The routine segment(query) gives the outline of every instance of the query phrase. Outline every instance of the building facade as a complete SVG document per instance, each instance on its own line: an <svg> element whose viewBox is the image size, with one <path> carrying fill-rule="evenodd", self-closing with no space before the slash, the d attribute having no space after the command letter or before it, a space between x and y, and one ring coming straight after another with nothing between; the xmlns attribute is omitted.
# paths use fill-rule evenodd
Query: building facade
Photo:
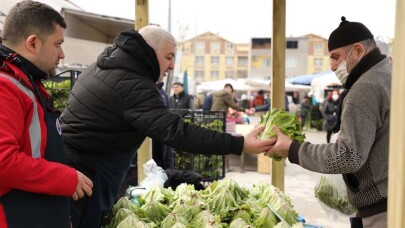
<svg viewBox="0 0 405 228"><path fill-rule="evenodd" d="M250 43L244 44L236 44L223 38L216 34L207 32L178 44L178 57L180 58L178 67L180 72L188 71L188 76L198 82L217 80L229 78L233 79L248 78L253 79L270 80L272 59L271 54L271 38L252 38ZM330 66L329 57L327 49L327 39L313 34L309 34L301 37L288 37L286 40L286 78L308 74L313 74L329 70Z"/></svg>
<svg viewBox="0 0 405 228"><path fill-rule="evenodd" d="M248 44L236 44L210 32L205 33L183 42L179 43L178 50L182 55L178 55L180 64L180 72L188 71L188 76L198 82L209 81L229 78L234 79L247 77L248 69L248 56L249 48Z"/></svg>

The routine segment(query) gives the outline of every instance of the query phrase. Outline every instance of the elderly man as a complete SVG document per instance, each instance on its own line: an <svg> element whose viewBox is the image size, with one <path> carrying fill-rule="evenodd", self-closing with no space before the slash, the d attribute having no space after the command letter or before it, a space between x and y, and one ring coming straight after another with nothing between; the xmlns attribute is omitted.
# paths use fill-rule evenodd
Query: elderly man
<svg viewBox="0 0 405 228"><path fill-rule="evenodd" d="M346 184L349 202L358 209L357 217L351 218L352 227L387 227L387 221L388 154L390 113L391 78L391 70L392 66L389 57L381 54L369 29L361 23L348 21L342 16L342 21L337 29L332 32L329 38L328 45L331 61L331 68L348 91L343 100L341 115L340 132L335 142L326 144L312 144L308 142L300 143L293 141L275 127L278 139L275 145L268 153L287 157L292 162L315 172L335 174L342 174Z"/></svg>
<svg viewBox="0 0 405 228"><path fill-rule="evenodd" d="M101 53L96 62L80 75L71 92L66 109L62 113L64 136L69 164L88 175L94 181L93 196L84 199L72 204L71 210L73 226L87 228L99 228L106 213L112 206L117 195L118 190L136 152L144 140L146 136L180 150L196 153L208 154L214 152L221 155L232 154L240 155L243 151L252 152L257 154L269 150L272 146L275 140L258 140L257 135L263 128L256 129L244 137L237 137L229 134L213 131L184 122L180 116L167 109L156 86L156 82L161 81L174 66L174 59L176 51L176 41L170 33L158 26L151 25L142 28L138 32L131 29L121 32L115 40L113 46L108 47Z"/></svg>

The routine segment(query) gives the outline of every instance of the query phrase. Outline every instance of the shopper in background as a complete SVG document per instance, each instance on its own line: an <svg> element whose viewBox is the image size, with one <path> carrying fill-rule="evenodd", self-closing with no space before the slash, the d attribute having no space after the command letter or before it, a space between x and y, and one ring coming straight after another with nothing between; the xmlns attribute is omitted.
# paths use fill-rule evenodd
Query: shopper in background
<svg viewBox="0 0 405 228"><path fill-rule="evenodd" d="M263 90L259 90L257 94L255 95L254 100L254 106L256 107L260 106L265 105L264 91Z"/></svg>
<svg viewBox="0 0 405 228"><path fill-rule="evenodd" d="M336 142L325 144L312 144L308 142L300 143L293 141L276 127L274 127L277 133L277 142L268 154L286 157L292 162L310 170L322 173L342 174L347 188L349 203L357 208L358 212L356 217L351 218L351 227L387 227L387 206L388 166L391 82L391 76L392 66L390 58L382 54L376 45L373 35L366 26L357 22L349 22L342 16L342 21L337 29L332 32L329 38L328 45L331 61L331 68L336 74L343 86L348 91L343 100L340 130Z"/></svg>
<svg viewBox="0 0 405 228"><path fill-rule="evenodd" d="M80 172L63 164L65 160L61 128L59 122L59 113L54 111L48 94L41 81L55 76L55 70L60 60L64 58L64 53L61 46L64 40L64 30L67 25L62 16L48 5L33 1L21 1L12 7L5 20L3 30L3 45L0 45L0 167L0 228L36 227L51 228L57 227L70 228L69 202L67 198L72 197L74 201L84 196L92 194L92 181Z"/></svg>
<svg viewBox="0 0 405 228"><path fill-rule="evenodd" d="M326 137L327 141L327 143L329 143L333 132L333 129L337 121L337 117L339 108L339 99L340 95L339 90L334 90L329 93L324 102L322 106L322 115L324 119L324 129L325 129L327 133Z"/></svg>
<svg viewBox="0 0 405 228"><path fill-rule="evenodd" d="M262 140L257 139L257 135L262 131L263 127L257 128L244 136L236 136L207 129L185 122L181 116L167 109L156 86L157 82L162 81L169 71L173 70L176 50L176 41L170 33L158 26L150 25L144 27L137 32L132 29L125 30L116 37L112 46L107 47L99 56L96 62L83 71L73 87L66 107L62 114L64 137L68 163L87 174L94 181L93 196L84 198L71 204L71 211L73 227L92 228L100 228L103 219L115 201L118 190L137 151L146 137L171 146L179 150L191 153L224 155L231 154L241 155L242 151L257 154L269 150L275 141L274 139Z"/></svg>
<svg viewBox="0 0 405 228"><path fill-rule="evenodd" d="M169 108L172 109L188 109L194 111L195 109L195 104L194 97L188 94L184 91L184 86L183 84L179 82L174 82L176 83L173 83L172 87L174 94L169 99Z"/></svg>
<svg viewBox="0 0 405 228"><path fill-rule="evenodd" d="M240 111L245 111L245 109L239 106L238 106L233 97L233 92L234 90L232 84L228 83L224 85L224 89L213 94L213 100L212 104L211 111L228 111L229 107L235 110Z"/></svg>
<svg viewBox="0 0 405 228"><path fill-rule="evenodd" d="M306 95L300 105L300 109L301 125L303 129L308 121L307 118L310 118L311 113L311 109L312 105L311 98L307 96ZM308 127L310 127L309 125Z"/></svg>

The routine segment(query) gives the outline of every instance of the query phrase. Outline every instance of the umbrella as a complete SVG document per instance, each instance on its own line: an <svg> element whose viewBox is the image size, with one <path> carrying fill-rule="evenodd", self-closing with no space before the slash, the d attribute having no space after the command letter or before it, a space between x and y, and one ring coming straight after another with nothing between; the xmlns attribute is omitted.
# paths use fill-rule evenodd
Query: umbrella
<svg viewBox="0 0 405 228"><path fill-rule="evenodd" d="M183 76L184 91L187 95L188 93L188 77L187 70L185 70Z"/></svg>

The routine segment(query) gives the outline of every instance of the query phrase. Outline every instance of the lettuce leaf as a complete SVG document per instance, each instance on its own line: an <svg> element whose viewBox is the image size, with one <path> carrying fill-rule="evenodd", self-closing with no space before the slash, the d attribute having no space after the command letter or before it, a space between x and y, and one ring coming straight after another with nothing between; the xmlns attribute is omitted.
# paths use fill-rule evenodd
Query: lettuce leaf
<svg viewBox="0 0 405 228"><path fill-rule="evenodd" d="M305 139L305 135L302 130L301 124L296 116L288 112L281 109L274 108L270 111L266 112L265 114L261 116L261 119L258 126L265 126L265 129L257 136L261 139L276 138L277 136L273 129L273 125L279 127L282 133L288 136L293 140L302 143ZM282 159L281 157L274 155L269 156L278 161Z"/></svg>

